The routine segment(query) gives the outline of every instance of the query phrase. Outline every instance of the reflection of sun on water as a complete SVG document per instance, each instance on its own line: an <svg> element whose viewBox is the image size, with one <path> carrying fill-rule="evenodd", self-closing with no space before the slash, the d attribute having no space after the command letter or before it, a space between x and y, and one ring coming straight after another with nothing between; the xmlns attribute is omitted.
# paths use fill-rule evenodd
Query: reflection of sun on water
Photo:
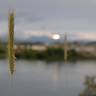
<svg viewBox="0 0 96 96"><path fill-rule="evenodd" d="M52 37L52 39L56 40L60 39L60 35L58 34L53 34Z"/></svg>

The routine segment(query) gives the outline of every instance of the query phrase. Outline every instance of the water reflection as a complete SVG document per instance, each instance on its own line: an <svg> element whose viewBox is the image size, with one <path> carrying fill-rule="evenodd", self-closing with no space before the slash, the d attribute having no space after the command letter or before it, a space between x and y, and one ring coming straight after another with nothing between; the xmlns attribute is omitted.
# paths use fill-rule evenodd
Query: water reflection
<svg viewBox="0 0 96 96"><path fill-rule="evenodd" d="M57 63L53 65L53 79L54 85L57 85L58 81L60 77L58 76L60 76L61 64L62 63Z"/></svg>
<svg viewBox="0 0 96 96"><path fill-rule="evenodd" d="M0 90L1 96L37 96L79 96L79 93L81 93L81 96L82 96L82 93L86 91L86 87L88 89L86 86L86 84L90 81L88 76L91 76L95 75L96 73L96 62L94 61L80 61L75 63L77 64L71 64L73 63L69 62L66 64L63 63L65 62L50 62L49 64L43 61L34 61L17 60L16 63L17 71L12 75L16 77L14 78L13 76L13 82L10 82L10 77L9 79L8 71L5 70L9 69L7 67L8 64L3 60L1 61L0 62ZM85 81L86 81L87 80L87 83L84 83L84 86L83 83ZM86 80L85 79L84 81L85 76L87 76L86 78L87 78ZM93 82L94 80L92 79L91 81ZM12 84L14 85L11 85ZM12 94L14 95L11 95Z"/></svg>

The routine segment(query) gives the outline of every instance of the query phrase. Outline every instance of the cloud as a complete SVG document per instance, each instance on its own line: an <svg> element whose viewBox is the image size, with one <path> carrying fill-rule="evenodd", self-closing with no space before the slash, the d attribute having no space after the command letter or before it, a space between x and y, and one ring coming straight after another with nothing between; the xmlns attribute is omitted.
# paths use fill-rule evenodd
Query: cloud
<svg viewBox="0 0 96 96"><path fill-rule="evenodd" d="M82 33L78 32L76 35L79 40L85 40L96 41L96 33L91 32L91 33L86 32L88 33L84 33L80 32Z"/></svg>
<svg viewBox="0 0 96 96"><path fill-rule="evenodd" d="M71 39L85 39L96 40L95 38L96 30L96 11L95 13L96 5L96 1L94 0L10 0L12 1L6 0L0 0L0 10L1 8L0 15L0 36L4 35L8 33L8 13L10 8L14 8L16 12L15 21L15 36L23 39L24 38L28 38L31 36L38 36L36 37L42 36L46 36L50 37L53 33L57 33L61 35L62 39L66 31L68 34L68 38Z"/></svg>
<svg viewBox="0 0 96 96"><path fill-rule="evenodd" d="M55 25L55 22L57 22L57 21L53 22L53 24L51 23L52 25L48 26L48 28L43 26L43 24L42 24L41 23L39 24L39 23L36 23L36 25L34 23L33 24L28 21L25 20L21 20L22 22L18 22L18 23L16 23L16 25L15 25L15 36L16 38L20 38L20 39L25 40L31 37L44 37L45 36L45 37L49 37L50 38L52 37L52 35L56 33L61 35L61 39L64 39L64 34L66 32L69 40L96 40L96 32L94 31L94 32L91 32L91 31L88 32L88 31L77 31L77 30L74 31L74 30L70 29L70 31L68 31L68 29L66 28L66 31L63 31L64 29L63 29L63 26L61 26L63 24L61 23L61 25L60 26L57 26L59 24L57 23L57 25L56 26L52 26L52 25ZM8 22L5 21L3 21L0 23L1 30L0 30L0 37L4 36L8 34ZM47 24L50 24L49 22L46 22ZM56 29L56 26L57 26L57 29ZM27 22L25 23L25 22ZM40 26L42 26L40 27ZM59 21L60 22L60 21ZM65 28L65 27L64 27ZM74 28L75 29L75 28ZM58 30L58 31L57 31Z"/></svg>

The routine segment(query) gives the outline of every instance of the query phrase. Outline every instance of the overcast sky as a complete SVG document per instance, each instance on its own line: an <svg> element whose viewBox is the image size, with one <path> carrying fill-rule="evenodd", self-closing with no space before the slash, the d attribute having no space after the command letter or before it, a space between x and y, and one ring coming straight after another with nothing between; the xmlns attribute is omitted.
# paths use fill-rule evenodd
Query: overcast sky
<svg viewBox="0 0 96 96"><path fill-rule="evenodd" d="M24 38L28 38L32 36L49 36L49 37L54 33L58 33L63 37L64 32L66 32L67 33L69 38L73 40L74 39L80 39L96 40L96 0L0 0L0 36L4 35L8 33L8 15L9 9L12 9L12 7L15 11L15 36L17 37Z"/></svg>

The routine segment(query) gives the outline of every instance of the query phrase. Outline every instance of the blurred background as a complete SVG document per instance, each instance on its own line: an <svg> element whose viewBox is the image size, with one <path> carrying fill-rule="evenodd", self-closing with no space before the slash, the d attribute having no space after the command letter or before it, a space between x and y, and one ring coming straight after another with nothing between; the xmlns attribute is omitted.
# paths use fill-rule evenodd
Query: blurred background
<svg viewBox="0 0 96 96"><path fill-rule="evenodd" d="M96 11L95 13L96 5L96 1L94 0L39 0L0 0L0 77L1 75L0 81L1 85L0 88L0 92L2 96L39 96L92 96L96 96L96 84L95 80L96 72L96 35ZM16 66L16 71L12 72L15 74L9 74L10 69L7 58L8 48L8 31L9 27L8 18L11 9L14 13L14 21L15 19L14 28L14 48L16 60L15 64Z"/></svg>

